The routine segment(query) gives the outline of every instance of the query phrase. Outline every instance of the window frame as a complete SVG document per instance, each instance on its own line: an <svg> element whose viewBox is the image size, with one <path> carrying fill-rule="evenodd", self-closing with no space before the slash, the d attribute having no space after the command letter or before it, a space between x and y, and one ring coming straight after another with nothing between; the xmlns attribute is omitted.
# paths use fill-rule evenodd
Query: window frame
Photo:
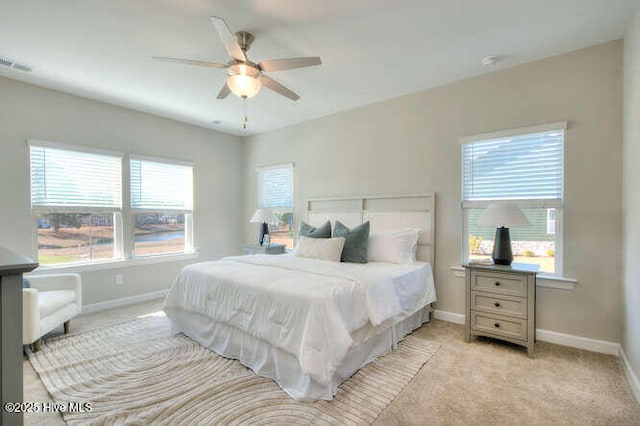
<svg viewBox="0 0 640 426"><path fill-rule="evenodd" d="M497 202L507 202L512 203L523 209L530 208L555 209L556 213L554 242L555 246L554 261L554 272L541 271L541 275L546 275L552 277L563 277L563 271L564 210L565 190L565 167L567 131L567 122L556 122L535 126L531 126L511 129L495 132L485 133L466 136L460 138L461 158L462 162L460 171L461 183L462 239L461 243L462 263L467 263L469 259L469 209L486 208L489 204ZM483 200L465 201L464 196L465 185L464 174L464 146L476 142L541 133L550 131L559 131L563 132L561 172L561 200L535 199L525 199Z"/></svg>
<svg viewBox="0 0 640 426"><path fill-rule="evenodd" d="M194 163L180 160L175 160L171 159L133 154L127 155L127 189L129 201L128 206L130 217L129 237L130 259L140 259L183 254L189 254L194 252L193 235L194 235L193 222L195 198L195 168ZM134 160L177 165L191 168L192 180L191 209L170 209L172 208L160 209L134 208L132 205L131 188L131 162ZM135 214L155 213L184 214L184 234L185 244L184 251L180 252L167 252L155 254L151 254L135 255Z"/></svg>
<svg viewBox="0 0 640 426"><path fill-rule="evenodd" d="M74 262L45 265L40 265L38 269L43 270L95 270L108 269L110 265L125 262L135 264L143 264L197 257L197 250L194 243L194 224L196 167L194 163L182 160L140 155L136 154L37 139L29 138L26 142L27 169L29 184L29 199L32 228L31 242L35 257L39 259L38 238L38 215L45 213L113 213L113 227L114 231L113 250L113 258L96 260L85 262ZM192 208L185 216L185 252L170 252L158 254L134 256L134 210L131 206L131 184L130 163L131 159L136 159L182 165L191 167L193 175L192 188ZM32 206L31 153L30 149L32 145L41 147L81 152L85 153L115 156L119 157L121 162L121 205L120 209L89 207L65 207L57 208ZM169 213L175 210L166 209L161 212ZM182 210L174 212L182 214Z"/></svg>
<svg viewBox="0 0 640 426"><path fill-rule="evenodd" d="M291 213L292 216L291 231L294 234L290 236L290 243L293 248L296 242L295 233L295 220L294 216L295 202L295 175L296 171L294 162L284 162L257 167L255 170L256 176L256 208L267 208L275 212L282 213ZM291 206L264 207L261 202L262 198L261 193L261 178L260 173L270 170L279 169L283 168L291 168Z"/></svg>

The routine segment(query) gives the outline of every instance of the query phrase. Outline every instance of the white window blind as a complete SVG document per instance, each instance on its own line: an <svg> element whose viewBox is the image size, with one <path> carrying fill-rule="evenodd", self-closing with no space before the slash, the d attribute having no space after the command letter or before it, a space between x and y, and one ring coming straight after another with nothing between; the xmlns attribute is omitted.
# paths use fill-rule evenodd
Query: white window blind
<svg viewBox="0 0 640 426"><path fill-rule="evenodd" d="M293 163L288 163L280 165L267 167L258 169L258 208L264 208L290 210L293 208L294 200L293 175L294 169Z"/></svg>
<svg viewBox="0 0 640 426"><path fill-rule="evenodd" d="M493 200L541 200L540 206L552 206L561 204L563 193L563 160L564 128L559 129L469 142L462 145L463 177L463 207L470 207L474 202Z"/></svg>
<svg viewBox="0 0 640 426"><path fill-rule="evenodd" d="M121 157L116 155L108 155L48 147L31 144L30 149L31 175L31 197L32 207L43 210L52 209L61 210L72 210L82 208L89 208L93 211L106 210L118 210L122 207L121 196Z"/></svg>
<svg viewBox="0 0 640 426"><path fill-rule="evenodd" d="M193 207L193 168L186 165L138 159L130 159L131 205L133 209L158 210L170 210L191 211Z"/></svg>

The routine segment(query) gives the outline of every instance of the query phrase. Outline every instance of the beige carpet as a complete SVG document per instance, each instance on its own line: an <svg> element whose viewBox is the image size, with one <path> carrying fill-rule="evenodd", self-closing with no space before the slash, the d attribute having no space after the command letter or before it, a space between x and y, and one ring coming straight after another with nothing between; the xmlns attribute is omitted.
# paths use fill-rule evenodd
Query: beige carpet
<svg viewBox="0 0 640 426"><path fill-rule="evenodd" d="M478 338L471 343L465 343L463 326L442 321L434 320L414 332L411 336L442 344L437 353L375 420L374 425L450 425L573 424L577 425L640 424L640 406L633 396L617 357L540 342L536 342L535 359L528 358L523 348L495 340ZM71 333L80 333L137 318L161 310L162 299L155 300L79 316L71 322ZM54 402L26 356L24 362L24 401ZM24 424L38 426L47 425L64 426L60 413L25 413ZM45 346L51 338L63 334L60 326L45 339Z"/></svg>
<svg viewBox="0 0 640 426"><path fill-rule="evenodd" d="M367 365L341 386L332 402L302 403L294 401L271 380L259 377L236 361L219 357L182 335L170 335L168 320L162 314L147 317L85 333L47 340L42 352L28 354L31 363L55 402L88 401L93 405L91 413L63 413L64 419L71 423L133 423L137 424L164 423L206 423L210 424L267 423L361 424L373 422L439 349L439 344L411 336L402 341L398 350Z"/></svg>

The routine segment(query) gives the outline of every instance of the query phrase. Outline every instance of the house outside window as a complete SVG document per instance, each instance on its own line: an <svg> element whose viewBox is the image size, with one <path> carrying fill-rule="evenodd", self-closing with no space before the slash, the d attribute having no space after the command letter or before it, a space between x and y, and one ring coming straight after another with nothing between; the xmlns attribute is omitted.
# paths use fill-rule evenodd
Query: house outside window
<svg viewBox="0 0 640 426"><path fill-rule="evenodd" d="M495 228L478 225L478 219L483 211L489 204L503 202L515 203L523 212L532 226L510 228L515 263L538 264L541 272L558 276L562 274L562 228L564 145L566 123L555 123L546 125L473 136L462 138L462 165L463 262L476 259L491 259Z"/></svg>
<svg viewBox="0 0 640 426"><path fill-rule="evenodd" d="M258 208L268 209L272 210L277 218L276 222L269 224L270 228L270 238L272 243L284 244L289 248L293 248L294 234L293 212L294 200L294 163L286 163L281 164L257 168Z"/></svg>

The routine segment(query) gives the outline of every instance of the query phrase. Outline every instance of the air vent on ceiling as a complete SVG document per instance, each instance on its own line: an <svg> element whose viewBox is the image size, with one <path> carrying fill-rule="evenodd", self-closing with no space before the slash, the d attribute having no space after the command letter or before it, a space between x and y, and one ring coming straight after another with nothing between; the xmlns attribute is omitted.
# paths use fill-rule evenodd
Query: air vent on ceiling
<svg viewBox="0 0 640 426"><path fill-rule="evenodd" d="M31 72L33 68L29 66L24 64L19 63L5 57L0 57L0 65L17 69L18 70L26 72Z"/></svg>

